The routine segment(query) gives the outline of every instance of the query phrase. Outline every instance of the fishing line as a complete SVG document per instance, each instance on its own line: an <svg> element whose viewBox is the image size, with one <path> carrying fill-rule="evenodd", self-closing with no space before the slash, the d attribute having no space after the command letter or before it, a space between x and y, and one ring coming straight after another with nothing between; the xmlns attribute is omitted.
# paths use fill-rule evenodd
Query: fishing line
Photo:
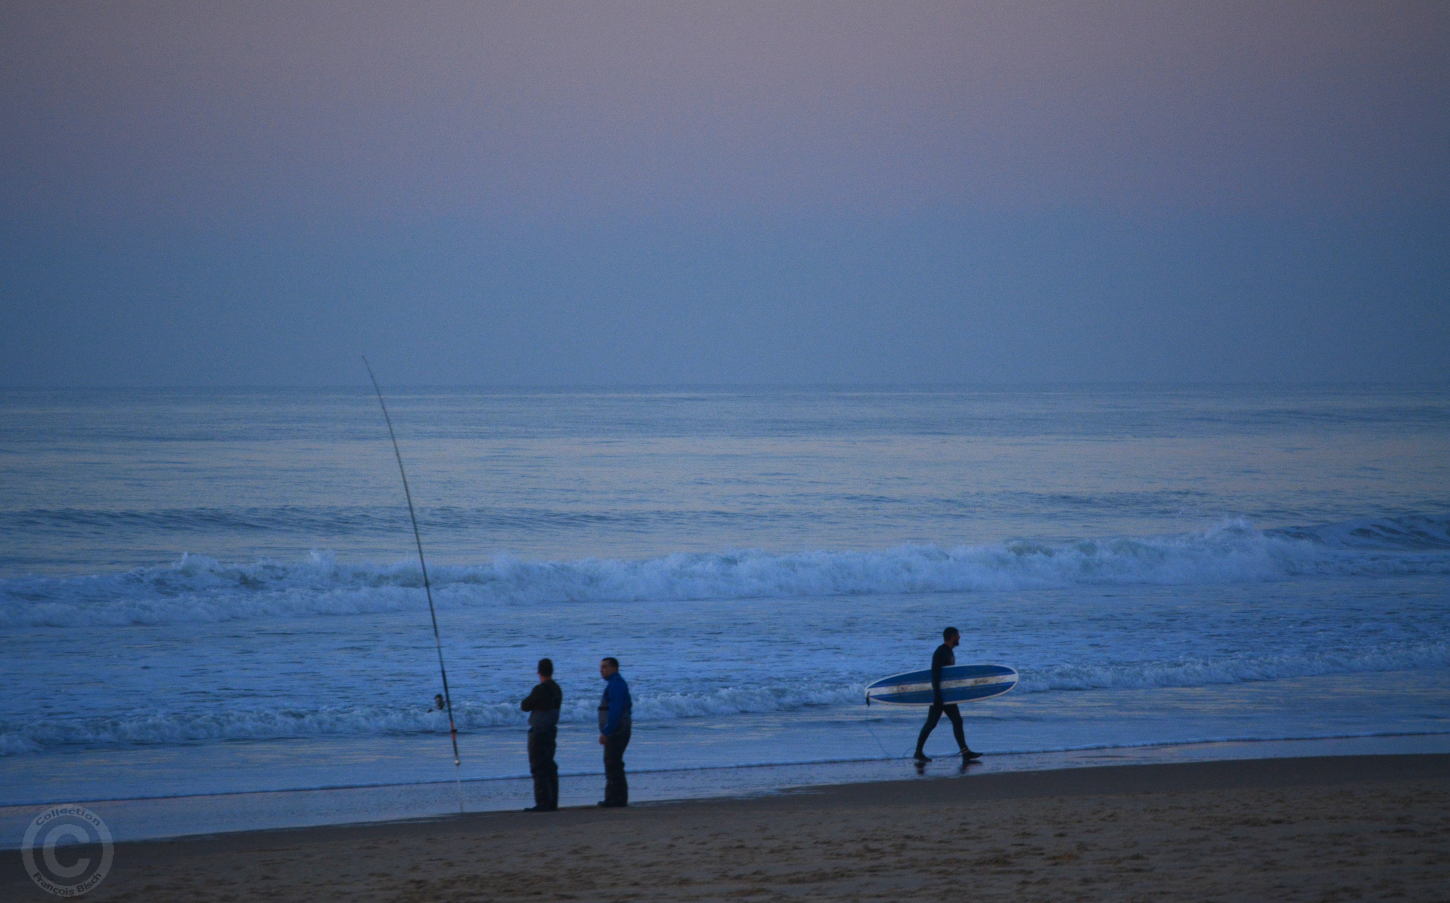
<svg viewBox="0 0 1450 903"><path fill-rule="evenodd" d="M418 524L410 489L398 442L382 392L368 360L363 355L363 361L367 370L385 419L394 450L402 481L410 517L433 628L453 751L455 770L455 780L458 790L459 810L463 811L460 770L461 763L457 735L436 612Z"/></svg>

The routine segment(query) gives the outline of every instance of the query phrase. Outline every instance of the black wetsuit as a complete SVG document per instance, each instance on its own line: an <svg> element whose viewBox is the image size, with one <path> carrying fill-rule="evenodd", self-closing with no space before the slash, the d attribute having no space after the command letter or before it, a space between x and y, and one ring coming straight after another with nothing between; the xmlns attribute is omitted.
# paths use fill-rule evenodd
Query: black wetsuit
<svg viewBox="0 0 1450 903"><path fill-rule="evenodd" d="M963 724L958 704L943 704L941 690L942 672L944 668L955 664L955 657L951 646L943 642L934 652L931 665L931 681L933 692L933 702L930 706L926 722L918 736L915 756L924 758L924 744L938 723L944 711L951 721L955 738L961 750L967 750Z"/></svg>
<svg viewBox="0 0 1450 903"><path fill-rule="evenodd" d="M540 810L556 810L558 803L558 771L555 759L557 727L562 700L562 689L552 680L539 681L521 704L522 709L529 712L528 753L536 806Z"/></svg>

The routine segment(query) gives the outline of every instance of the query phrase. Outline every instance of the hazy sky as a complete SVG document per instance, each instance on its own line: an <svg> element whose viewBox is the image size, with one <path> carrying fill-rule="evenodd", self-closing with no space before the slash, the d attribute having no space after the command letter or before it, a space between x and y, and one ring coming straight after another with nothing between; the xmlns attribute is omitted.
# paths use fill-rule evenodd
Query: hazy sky
<svg viewBox="0 0 1450 903"><path fill-rule="evenodd" d="M1450 2L1351 2L963 2L756 0L628 2L69 2L6 0L0 7L0 100L5 132L0 180L0 385L359 384L366 352L386 383L544 384L782 382L830 383L1127 380L1444 380L1450 377Z"/></svg>

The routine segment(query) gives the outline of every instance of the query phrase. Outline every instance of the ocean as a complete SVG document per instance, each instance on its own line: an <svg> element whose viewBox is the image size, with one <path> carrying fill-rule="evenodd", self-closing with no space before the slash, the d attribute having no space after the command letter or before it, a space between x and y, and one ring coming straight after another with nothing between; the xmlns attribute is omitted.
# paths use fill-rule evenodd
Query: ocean
<svg viewBox="0 0 1450 903"><path fill-rule="evenodd" d="M541 656L553 658L565 697L559 752L563 806L594 803L603 788L594 724L600 656L617 656L635 697L636 732L627 756L636 800L764 791L823 781L904 777L924 710L863 705L863 685L883 675L926 667L946 625L962 629L957 661L1011 664L1022 676L1012 694L964 706L969 741L992 770L1192 756L1280 754L1285 747L1450 749L1450 391L1443 387L673 388L542 390L387 388L417 513L457 723L462 763L454 765L445 715L431 707L442 686L429 610L393 449L372 389L0 390L0 636L6 692L0 705L0 846L15 846L39 806L82 801L106 818L119 838L529 806L522 700ZM930 741L928 776L956 773L947 724Z"/></svg>

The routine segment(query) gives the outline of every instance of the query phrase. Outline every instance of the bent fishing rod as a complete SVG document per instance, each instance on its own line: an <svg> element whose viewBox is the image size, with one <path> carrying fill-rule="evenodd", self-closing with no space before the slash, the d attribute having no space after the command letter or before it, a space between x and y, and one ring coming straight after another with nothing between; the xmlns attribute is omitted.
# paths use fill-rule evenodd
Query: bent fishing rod
<svg viewBox="0 0 1450 903"><path fill-rule="evenodd" d="M412 526L426 596L428 602L437 652L456 771L454 778L458 779L458 768L461 764L457 736L437 617L418 524L410 489L398 442L381 389L366 356L362 356L385 419L394 450L402 481ZM463 802L460 795L460 811Z"/></svg>

